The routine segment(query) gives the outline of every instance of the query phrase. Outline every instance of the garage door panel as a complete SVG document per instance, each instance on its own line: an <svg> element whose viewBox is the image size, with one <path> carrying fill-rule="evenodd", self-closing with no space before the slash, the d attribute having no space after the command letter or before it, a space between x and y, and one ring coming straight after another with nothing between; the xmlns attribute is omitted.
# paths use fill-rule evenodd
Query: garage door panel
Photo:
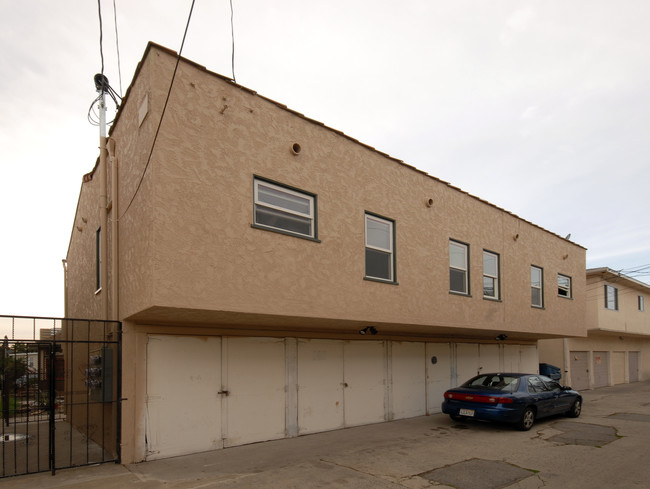
<svg viewBox="0 0 650 489"><path fill-rule="evenodd" d="M344 424L343 409L343 342L331 340L298 340L298 422L300 434L312 433L342 428Z"/></svg>
<svg viewBox="0 0 650 489"><path fill-rule="evenodd" d="M570 365L571 387L578 390L585 389L589 389L589 361L588 363L589 353L586 351L570 351Z"/></svg>
<svg viewBox="0 0 650 489"><path fill-rule="evenodd" d="M393 401L393 419L398 419L418 416L426 414L425 385L426 381L425 368L425 344L416 342L392 342L391 354Z"/></svg>
<svg viewBox="0 0 650 489"><path fill-rule="evenodd" d="M446 343L427 343L425 347L426 351L425 358L427 382L427 413L430 414L440 413L444 392L451 387L451 363L450 344Z"/></svg>
<svg viewBox="0 0 650 489"><path fill-rule="evenodd" d="M164 335L152 335L148 337L147 350L147 460L150 460L215 449L222 447L221 432L221 402L217 394L221 380L220 337L187 337Z"/></svg>
<svg viewBox="0 0 650 489"><path fill-rule="evenodd" d="M500 372L499 345L480 344L479 348L480 373Z"/></svg>
<svg viewBox="0 0 650 489"><path fill-rule="evenodd" d="M380 422L385 419L385 356L384 343L380 341L345 341L344 346L344 381L347 385L344 389L344 413L346 426L352 426Z"/></svg>
<svg viewBox="0 0 650 489"><path fill-rule="evenodd" d="M225 398L227 402L227 423L225 423L225 447L285 437L285 355L284 340L273 338L247 338L229 337L224 339L224 354L226 358L223 384L229 395Z"/></svg>
<svg viewBox="0 0 650 489"><path fill-rule="evenodd" d="M620 384L625 383L625 352L618 351L620 352L612 352L612 366L611 364L612 372L612 383L616 385L616 384Z"/></svg>
<svg viewBox="0 0 650 489"><path fill-rule="evenodd" d="M593 351L593 375L594 387L601 387L609 385L609 370L610 366L609 361L609 352L605 351Z"/></svg>
<svg viewBox="0 0 650 489"><path fill-rule="evenodd" d="M520 372L525 373L539 373L539 354L536 345L519 345L520 353Z"/></svg>
<svg viewBox="0 0 650 489"><path fill-rule="evenodd" d="M457 374L457 384L461 384L478 374L480 365L479 356L479 348L478 344L460 343L456 345L456 360Z"/></svg>

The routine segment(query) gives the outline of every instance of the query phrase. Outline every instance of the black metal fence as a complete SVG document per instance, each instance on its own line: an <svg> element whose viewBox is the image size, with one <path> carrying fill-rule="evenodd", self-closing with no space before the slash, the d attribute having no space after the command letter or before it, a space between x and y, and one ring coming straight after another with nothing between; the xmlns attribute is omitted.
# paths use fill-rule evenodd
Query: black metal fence
<svg viewBox="0 0 650 489"><path fill-rule="evenodd" d="M120 461L121 327L120 322L62 318L42 318L18 316L0 316L0 430L0 477L5 477L47 471L85 465Z"/></svg>

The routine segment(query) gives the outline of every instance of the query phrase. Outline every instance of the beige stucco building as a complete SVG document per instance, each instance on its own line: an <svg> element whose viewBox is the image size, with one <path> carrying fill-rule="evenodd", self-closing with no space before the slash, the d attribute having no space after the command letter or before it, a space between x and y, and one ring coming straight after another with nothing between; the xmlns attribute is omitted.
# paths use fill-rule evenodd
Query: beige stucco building
<svg viewBox="0 0 650 489"><path fill-rule="evenodd" d="M166 48L149 44L110 133L106 152L83 182L67 257L66 316L120 319L123 323L122 461L132 462L439 412L444 390L482 371L538 371L537 339L585 335L585 251L582 247L306 117L183 58L169 90L178 57Z"/></svg>
<svg viewBox="0 0 650 489"><path fill-rule="evenodd" d="M560 366L564 372L564 383L578 389L587 389L650 379L650 364L643 359L650 358L650 316L645 308L646 299L650 297L650 286L635 279L608 268L594 268L586 270L587 288L586 292L587 302L586 322L588 336L584 338L576 338L545 340L539 342L539 351L540 361Z"/></svg>

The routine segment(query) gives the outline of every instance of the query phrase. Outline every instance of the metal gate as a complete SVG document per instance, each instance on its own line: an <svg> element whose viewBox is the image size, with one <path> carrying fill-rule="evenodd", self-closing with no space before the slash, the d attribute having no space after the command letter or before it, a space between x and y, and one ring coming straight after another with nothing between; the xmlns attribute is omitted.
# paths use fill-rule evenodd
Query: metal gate
<svg viewBox="0 0 650 489"><path fill-rule="evenodd" d="M120 461L121 335L121 323L113 321L5 316L0 316L0 404L0 477L4 477L49 471L54 475L57 469L94 464Z"/></svg>

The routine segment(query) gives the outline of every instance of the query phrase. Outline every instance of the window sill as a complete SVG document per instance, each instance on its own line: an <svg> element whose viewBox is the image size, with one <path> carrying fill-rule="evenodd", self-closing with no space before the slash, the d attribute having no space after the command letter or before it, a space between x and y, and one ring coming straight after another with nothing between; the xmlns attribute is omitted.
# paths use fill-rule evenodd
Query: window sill
<svg viewBox="0 0 650 489"><path fill-rule="evenodd" d="M499 303L500 303L504 302L501 300L503 299L490 297L488 296L484 296L483 299L487 301Z"/></svg>
<svg viewBox="0 0 650 489"><path fill-rule="evenodd" d="M531 305L531 307L532 309L545 310L545 307L543 306Z"/></svg>
<svg viewBox="0 0 650 489"><path fill-rule="evenodd" d="M251 228L259 229L261 230L268 231L284 235L303 239L314 242L320 243L322 241L317 238L299 234L293 233L286 231L278 229L263 226L256 224L251 224Z"/></svg>
<svg viewBox="0 0 650 489"><path fill-rule="evenodd" d="M362 280L373 282L382 283L392 285L399 285L399 283L395 281L385 280L377 278L369 277L364 277L364 279Z"/></svg>
<svg viewBox="0 0 650 489"><path fill-rule="evenodd" d="M570 300L573 300L573 297L567 296L558 295L558 299L559 298Z"/></svg>
<svg viewBox="0 0 650 489"><path fill-rule="evenodd" d="M454 295L463 297L467 297L471 298L472 296L471 294L467 293L459 292L450 290L449 293L450 295Z"/></svg>

